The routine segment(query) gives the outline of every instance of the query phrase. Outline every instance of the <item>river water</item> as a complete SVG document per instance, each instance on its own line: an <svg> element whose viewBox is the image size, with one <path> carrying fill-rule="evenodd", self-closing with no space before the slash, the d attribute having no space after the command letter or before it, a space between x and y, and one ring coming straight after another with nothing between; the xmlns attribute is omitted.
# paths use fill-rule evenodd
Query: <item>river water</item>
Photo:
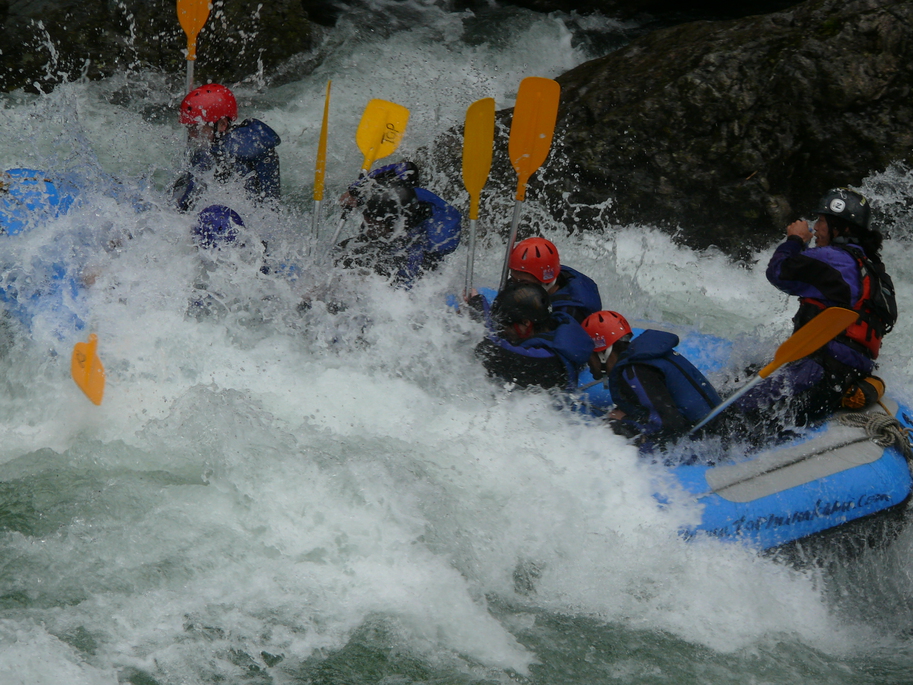
<svg viewBox="0 0 913 685"><path fill-rule="evenodd" d="M262 274L253 248L224 254L209 274L213 316L187 315L203 266L188 236L191 218L170 208L166 189L180 166L184 135L175 118L184 77L131 72L98 83L68 83L40 96L12 93L0 99L0 165L72 173L85 183L80 203L67 214L4 244L4 280L15 270L25 291L53 262L95 282L69 303L88 324L80 333L40 310L29 327L7 320L0 383L0 684L399 683L909 683L913 660L912 532L848 562L796 567L734 545L683 541L676 531L697 516L693 504L673 492L662 510L653 495L665 483L662 468L642 462L624 440L535 394L509 393L488 381L471 352L482 330L443 304L464 282L465 248L408 293L328 267L311 237L311 184L326 82L332 80L327 197L338 196L362 164L353 136L364 105L372 97L400 102L412 111L408 132L394 159L411 157L461 120L469 103L485 96L508 108L524 75L553 77L625 40L635 28L605 19L499 10L478 18L415 2L366 5L350 11L275 83L255 79L236 87L242 115L264 119L280 133L284 199L277 211L250 206L226 188L211 193L244 216L248 248L266 239L275 264L298 267ZM763 359L788 335L793 304L766 284L762 269L774 246L756 256L760 268L734 264L718 253L687 251L650 226L613 226L568 236L529 206L568 263L597 279L606 305L630 316L684 325L735 340L740 362ZM913 283L903 219L912 176L900 168L871 175L864 188L895 217L884 258L897 283L902 320L886 342L880 369L895 397L910 403L913 328L905 314ZM109 381L101 408L88 403L69 378L69 350L92 329ZM510 202L502 215L484 216L476 282L493 286L499 277ZM428 187L465 210L468 195L431 177ZM328 208L322 234L335 227L336 209Z"/></svg>

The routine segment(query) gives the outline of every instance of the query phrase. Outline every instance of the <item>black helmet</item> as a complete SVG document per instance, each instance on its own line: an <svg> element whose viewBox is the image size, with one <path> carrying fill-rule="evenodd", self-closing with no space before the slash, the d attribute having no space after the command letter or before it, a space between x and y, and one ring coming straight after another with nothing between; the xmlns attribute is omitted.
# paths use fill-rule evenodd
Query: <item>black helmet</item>
<svg viewBox="0 0 913 685"><path fill-rule="evenodd" d="M496 296L492 304L491 311L492 319L502 325L530 320L538 325L546 322L552 317L552 309L548 294L544 287L538 283L520 282L512 281Z"/></svg>
<svg viewBox="0 0 913 685"><path fill-rule="evenodd" d="M396 183L385 187L378 188L366 199L363 210L363 216L368 219L379 222L383 222L390 226L399 218L410 213L417 201L417 196L414 188L400 183Z"/></svg>
<svg viewBox="0 0 913 685"><path fill-rule="evenodd" d="M864 196L857 192L846 188L836 188L830 190L820 199L816 210L818 214L833 216L841 219L852 225L865 229L869 228L871 214L870 205Z"/></svg>

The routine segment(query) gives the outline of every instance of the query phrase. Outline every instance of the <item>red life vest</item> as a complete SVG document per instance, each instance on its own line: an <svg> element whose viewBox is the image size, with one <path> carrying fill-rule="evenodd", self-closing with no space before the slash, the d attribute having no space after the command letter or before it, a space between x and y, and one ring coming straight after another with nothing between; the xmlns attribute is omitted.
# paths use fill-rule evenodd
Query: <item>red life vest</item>
<svg viewBox="0 0 913 685"><path fill-rule="evenodd" d="M862 276L862 292L860 298L852 305L852 309L860 313L860 318L846 329L836 340L843 338L848 339L862 346L870 353L873 360L877 358L880 350L882 337L877 329L884 330L883 322L875 322L872 308L869 304L871 300L872 284L872 276L864 261L851 250L846 250L856 261ZM813 298L800 298L800 309L797 315L797 324L801 321L800 325L806 323L828 306L821 301ZM810 311L813 307L818 311Z"/></svg>

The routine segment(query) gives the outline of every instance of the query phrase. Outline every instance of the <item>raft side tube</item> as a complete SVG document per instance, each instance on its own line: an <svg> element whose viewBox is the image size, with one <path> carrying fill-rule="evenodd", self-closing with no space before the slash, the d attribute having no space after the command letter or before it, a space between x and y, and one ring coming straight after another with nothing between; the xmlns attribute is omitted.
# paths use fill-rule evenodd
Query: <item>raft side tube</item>
<svg viewBox="0 0 913 685"><path fill-rule="evenodd" d="M694 494L703 507L701 523L681 532L687 538L705 536L742 542L766 550L791 542L900 505L910 497L913 481L906 459L896 447L881 448L867 438L864 429L843 426L834 419L798 442L767 451L743 463L719 466L681 466L672 468L671 472L685 489ZM906 427L910 427L909 410L886 398L885 403ZM876 405L866 413L882 411Z"/></svg>

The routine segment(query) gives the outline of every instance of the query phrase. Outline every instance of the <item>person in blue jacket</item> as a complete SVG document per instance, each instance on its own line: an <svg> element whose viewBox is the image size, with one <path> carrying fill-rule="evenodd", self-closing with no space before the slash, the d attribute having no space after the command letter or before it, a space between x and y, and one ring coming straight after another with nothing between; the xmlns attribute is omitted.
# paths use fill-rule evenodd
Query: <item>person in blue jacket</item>
<svg viewBox="0 0 913 685"><path fill-rule="evenodd" d="M400 185L413 188L419 188L419 169L415 163L409 160L383 166L371 171L351 184L338 202L345 208L354 208L362 205L367 197L376 189L393 185Z"/></svg>
<svg viewBox="0 0 913 685"><path fill-rule="evenodd" d="M679 337L669 332L647 329L635 338L629 324L621 314L611 311L601 311L587 317L581 325L594 342L594 350L588 361L594 378L608 377L609 388L615 407L607 416L614 431L628 437L640 436L640 443L660 446L683 436L721 402L719 395L707 378L690 362L675 350Z"/></svg>
<svg viewBox="0 0 913 685"><path fill-rule="evenodd" d="M870 227L871 209L866 197L848 188L836 188L827 192L818 203L816 220L811 230L807 221L797 221L787 226L787 239L777 247L767 267L767 277L770 283L785 293L799 297L799 308L793 319L795 330L806 324L826 307L837 306L859 311L860 319L816 352L784 367L748 393L736 403L737 408L751 416L776 413L782 423L802 426L821 421L843 406L853 408L874 402L883 386L882 380L870 376L875 368L883 337L895 324L897 313L894 287L881 259L882 235ZM816 241L815 247L808 247L813 236Z"/></svg>
<svg viewBox="0 0 913 685"><path fill-rule="evenodd" d="M517 243L510 255L508 262L510 280L516 281L540 283L548 292L553 309L570 314L576 321L581 322L588 316L602 309L602 303L597 284L590 278L580 272L560 263L558 250L552 242L542 237L532 237Z"/></svg>
<svg viewBox="0 0 913 685"><path fill-rule="evenodd" d="M234 179L241 180L249 198L255 202L261 202L267 199L279 199L281 190L279 157L275 148L282 142L277 132L258 119L246 119L236 124L238 113L236 100L230 89L218 84L206 84L190 92L181 103L180 122L189 128L190 143L194 146L189 159L189 167L173 185L172 196L177 207L182 211L190 211L207 187L203 177L211 173L217 181L224 183Z"/></svg>
<svg viewBox="0 0 913 685"><path fill-rule="evenodd" d="M395 285L409 288L424 274L436 269L444 257L454 251L459 244L461 231L461 215L457 210L432 192L395 178L381 182L377 182L358 188L356 206L361 206L363 223L359 234L340 243L337 247L337 263L346 268L367 268L389 279Z"/></svg>
<svg viewBox="0 0 913 685"><path fill-rule="evenodd" d="M565 312L553 311L547 292L539 283L512 282L495 297L487 314L487 337L477 345L475 352L491 376L524 388L533 386L570 391L578 385L578 371L588 360L593 348L593 342L578 322Z"/></svg>

